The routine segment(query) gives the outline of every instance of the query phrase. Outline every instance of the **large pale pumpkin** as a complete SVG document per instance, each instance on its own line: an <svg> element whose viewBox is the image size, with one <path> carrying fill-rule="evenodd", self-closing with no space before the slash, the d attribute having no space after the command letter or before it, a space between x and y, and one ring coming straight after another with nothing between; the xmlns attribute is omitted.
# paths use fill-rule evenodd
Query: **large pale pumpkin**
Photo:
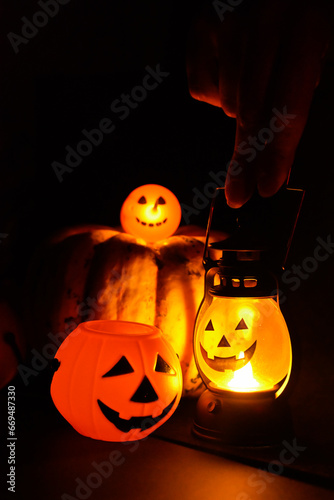
<svg viewBox="0 0 334 500"><path fill-rule="evenodd" d="M194 394L202 384L193 357L192 341L194 321L204 291L204 275L202 261L204 242L204 231L200 229L191 230L187 228L188 235L177 235L153 244L148 244L132 236L109 228L97 226L84 226L65 230L46 243L37 253L31 268L27 290L29 323L32 343L41 347L56 338L63 338L81 322L89 320L107 319L132 321L158 326L178 355L181 363L184 382L184 394Z"/></svg>

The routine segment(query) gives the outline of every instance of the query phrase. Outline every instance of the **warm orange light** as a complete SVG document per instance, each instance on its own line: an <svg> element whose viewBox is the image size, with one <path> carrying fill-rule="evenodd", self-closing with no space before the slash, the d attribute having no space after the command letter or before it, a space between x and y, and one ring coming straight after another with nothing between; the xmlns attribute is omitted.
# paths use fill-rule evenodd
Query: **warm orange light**
<svg viewBox="0 0 334 500"><path fill-rule="evenodd" d="M139 323L101 320L82 323L64 341L55 355L60 364L54 375L51 386L51 396L58 410L79 433L92 438L108 441L132 441L144 438L165 422L173 414L180 400L182 389L182 375L179 361L175 353L157 328Z"/></svg>
<svg viewBox="0 0 334 500"><path fill-rule="evenodd" d="M289 379L292 361L292 354L289 333L282 314L277 303L272 298L243 298L215 297L210 305L202 315L197 326L194 339L194 346L195 358L202 378L209 389L229 391L246 392L273 391L277 397L284 389Z"/></svg>
<svg viewBox="0 0 334 500"><path fill-rule="evenodd" d="M181 207L175 195L169 190L162 186L154 184L148 184L137 188L129 194L122 206L120 216L121 224L125 232L141 238L148 242L154 242L162 240L172 235L179 226L181 218Z"/></svg>
<svg viewBox="0 0 334 500"><path fill-rule="evenodd" d="M242 368L234 372L232 380L226 385L234 391L249 392L260 386L260 383L254 378L253 373L251 361ZM244 359L244 353L240 353L241 355L236 359Z"/></svg>

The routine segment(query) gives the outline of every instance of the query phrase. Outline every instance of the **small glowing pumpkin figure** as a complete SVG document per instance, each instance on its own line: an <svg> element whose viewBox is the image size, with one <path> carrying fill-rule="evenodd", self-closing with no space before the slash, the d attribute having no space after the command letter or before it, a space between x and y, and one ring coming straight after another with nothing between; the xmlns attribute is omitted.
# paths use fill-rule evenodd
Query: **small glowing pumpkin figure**
<svg viewBox="0 0 334 500"><path fill-rule="evenodd" d="M270 298L224 298L215 299L203 315L198 326L195 342L195 354L200 373L208 388L213 390L243 392L275 391L277 397L284 389L290 376L292 357L290 338L285 321L276 301Z"/></svg>
<svg viewBox="0 0 334 500"><path fill-rule="evenodd" d="M150 243L162 240L167 238L173 234L179 226L181 218L181 207L175 195L169 190L162 186L154 184L148 184L137 188L129 194L122 206L120 216L121 224L125 232L141 238Z"/></svg>
<svg viewBox="0 0 334 500"><path fill-rule="evenodd" d="M56 353L57 367L51 383L51 395L55 405L64 418L80 433L91 438L108 441L132 441L142 439L159 427L173 414L179 403L182 391L182 375L179 359L158 328L138 323L100 320L81 323L63 342Z"/></svg>

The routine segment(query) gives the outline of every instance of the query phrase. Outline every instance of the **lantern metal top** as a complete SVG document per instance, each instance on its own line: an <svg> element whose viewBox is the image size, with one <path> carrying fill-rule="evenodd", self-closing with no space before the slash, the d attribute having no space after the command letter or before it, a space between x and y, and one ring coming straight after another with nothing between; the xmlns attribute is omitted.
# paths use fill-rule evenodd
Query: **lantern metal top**
<svg viewBox="0 0 334 500"><path fill-rule="evenodd" d="M261 261L263 266L277 273L285 265L304 195L304 190L292 189L284 187L271 198L263 198L256 194L243 206L237 209L233 209L227 205L225 194L225 188L217 188L211 204L207 227L203 263L206 270L223 263L231 258L228 254L236 254L236 261ZM211 234L218 230L224 235L221 240L212 241Z"/></svg>

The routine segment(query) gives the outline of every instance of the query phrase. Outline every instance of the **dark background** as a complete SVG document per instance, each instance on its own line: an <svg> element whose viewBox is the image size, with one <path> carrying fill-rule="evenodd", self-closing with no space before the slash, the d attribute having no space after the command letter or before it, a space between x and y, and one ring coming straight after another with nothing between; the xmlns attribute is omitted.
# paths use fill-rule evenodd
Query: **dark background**
<svg viewBox="0 0 334 500"><path fill-rule="evenodd" d="M33 1L14 1L2 7L0 121L1 167L0 232L9 234L0 247L1 281L14 283L19 289L23 283L28 263L38 242L58 228L83 223L92 223L118 226L120 206L130 191L143 183L159 183L171 189L182 203L192 206L195 187L201 191L210 179L208 173L223 170L233 151L235 122L218 109L191 99L188 93L185 70L185 40L187 27L197 8L197 2L124 1L116 2L71 0L67 5L60 6L59 13L15 54L6 36L11 31L20 35L23 15L30 19L40 7ZM315 459L325 471L331 461L330 450L334 443L334 407L332 399L334 390L333 285L334 256L330 256L293 291L282 282L282 289L287 299L282 306L291 334L294 350L294 363L289 395L294 418L296 435L316 449ZM333 110L334 66L331 54L325 66L322 80L315 94L308 123L298 149L289 186L306 189L306 195L287 266L301 265L304 259L313 255L319 237L334 236ZM58 181L50 164L54 161L64 162L66 145L74 147L82 137L81 130L95 128L104 117L112 118L117 128L71 173L64 175L62 184ZM142 82L147 64L154 68L158 65L170 74L158 88L149 92L147 97L123 122L109 110L112 101ZM47 386L36 382L29 387L25 401L38 393L38 404L25 410L44 418L43 405L48 399ZM191 218L191 223L204 226L209 212L207 207Z"/></svg>
<svg viewBox="0 0 334 500"><path fill-rule="evenodd" d="M8 233L17 253L16 264L25 260L35 242L53 229L82 222L118 225L120 207L126 196L137 186L146 183L159 183L171 189L183 203L192 205L193 187L200 189L209 180L207 172L224 170L233 148L235 122L226 117L222 111L192 100L188 94L185 70L185 41L188 23L196 12L196 3L156 2L146 1L142 3L118 2L109 5L102 1L82 3L73 0L60 8L59 13L26 44L19 45L19 53L15 54L8 40L3 48L6 71L2 76L4 92L2 96L2 125L4 132L2 178L6 189L1 199L2 231ZM67 144L73 147L83 138L82 129L92 130L105 117L112 119L116 127L114 132L105 136L102 144L94 149L73 172L64 174L63 183L59 182L51 166L52 161L64 162ZM149 91L146 99L123 121L110 110L111 103L123 93L128 94L135 86L141 85L147 64L154 69L158 63L169 75L155 90ZM34 2L16 2L16 8L12 5L5 19L4 34L10 31L20 34L23 14L30 20L37 9ZM190 223L201 223L205 226L207 214L201 213L198 221L194 216Z"/></svg>

